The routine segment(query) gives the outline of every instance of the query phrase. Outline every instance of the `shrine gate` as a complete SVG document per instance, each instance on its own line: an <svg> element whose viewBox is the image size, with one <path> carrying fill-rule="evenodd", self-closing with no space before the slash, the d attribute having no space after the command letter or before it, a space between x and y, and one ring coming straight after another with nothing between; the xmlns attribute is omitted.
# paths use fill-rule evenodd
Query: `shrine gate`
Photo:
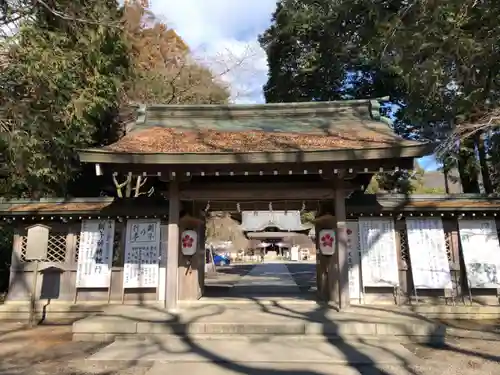
<svg viewBox="0 0 500 375"><path fill-rule="evenodd" d="M350 304L349 287L345 199L366 186L374 173L414 168L414 159L432 153L432 145L402 139L393 133L389 120L380 114L380 102L376 100L356 100L352 101L251 105L223 105L182 106L156 105L139 108L137 121L129 125L125 136L117 142L104 148L79 150L81 162L95 164L97 174L116 178L117 186L121 186L118 178L128 181L128 197L132 188L138 196L142 178L156 178L164 182L168 222L164 229L166 241L165 288L159 293L164 294L167 308L175 308L178 300L199 299L203 290L203 253L199 251L189 256L181 252L180 233L188 229L198 234L198 243L204 243L203 214L211 210L228 211L237 214L245 210L314 210L318 212L317 225L319 231L326 228L335 230L334 254L318 255L317 274L319 291L322 298L335 302L342 308Z"/></svg>

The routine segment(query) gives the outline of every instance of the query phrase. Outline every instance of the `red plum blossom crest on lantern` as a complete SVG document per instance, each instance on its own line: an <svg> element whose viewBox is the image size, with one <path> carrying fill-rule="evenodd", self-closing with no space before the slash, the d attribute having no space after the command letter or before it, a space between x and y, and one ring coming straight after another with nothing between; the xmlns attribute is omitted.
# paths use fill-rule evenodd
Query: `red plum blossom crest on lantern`
<svg viewBox="0 0 500 375"><path fill-rule="evenodd" d="M193 245L194 239L188 234L186 234L182 239L182 246L185 248L191 248Z"/></svg>
<svg viewBox="0 0 500 375"><path fill-rule="evenodd" d="M325 235L321 237L321 243L323 247L333 247L334 238L329 234L325 234Z"/></svg>

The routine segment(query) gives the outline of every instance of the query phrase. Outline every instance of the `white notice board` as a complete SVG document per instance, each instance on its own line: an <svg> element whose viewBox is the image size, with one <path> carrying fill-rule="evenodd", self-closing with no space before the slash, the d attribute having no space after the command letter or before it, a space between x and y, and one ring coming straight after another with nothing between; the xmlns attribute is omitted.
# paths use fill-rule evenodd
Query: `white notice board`
<svg viewBox="0 0 500 375"><path fill-rule="evenodd" d="M349 280L349 294L351 299L361 299L361 278L360 273L361 269L359 251L358 225L358 221L348 221L346 230L347 232L347 244L348 258Z"/></svg>
<svg viewBox="0 0 500 375"><path fill-rule="evenodd" d="M406 221L408 244L414 285L418 289L452 289L452 283L449 263L446 251L446 243L442 220L439 218L433 218L407 218Z"/></svg>
<svg viewBox="0 0 500 375"><path fill-rule="evenodd" d="M114 220L83 220L81 226L80 238L78 252L78 256L76 288L108 288L110 285L111 269L112 265L115 225Z"/></svg>
<svg viewBox="0 0 500 375"><path fill-rule="evenodd" d="M500 270L500 248L495 221L491 219L483 220L458 220L460 238L468 282L472 288L500 288L498 273Z"/></svg>
<svg viewBox="0 0 500 375"><path fill-rule="evenodd" d="M360 249L362 273L362 282L364 287L399 287L399 276L394 221L391 219L379 218L381 219L365 219L363 218L359 220L359 229Z"/></svg>
<svg viewBox="0 0 500 375"><path fill-rule="evenodd" d="M127 226L125 250L124 274L123 285L124 288L157 288L159 280L160 224L160 220L137 219L127 221Z"/></svg>

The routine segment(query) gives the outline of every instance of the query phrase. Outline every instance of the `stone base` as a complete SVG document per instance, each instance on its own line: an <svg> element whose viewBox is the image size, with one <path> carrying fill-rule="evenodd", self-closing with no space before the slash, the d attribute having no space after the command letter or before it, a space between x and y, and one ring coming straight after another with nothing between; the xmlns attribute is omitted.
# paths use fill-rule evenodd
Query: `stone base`
<svg viewBox="0 0 500 375"><path fill-rule="evenodd" d="M337 312L334 308L320 307L314 303L254 303L233 303L227 301L223 304L211 303L194 303L184 306L179 314L170 314L155 306L110 306L102 312L73 323L73 340L94 341L106 341L119 338L137 338L178 336L249 336L253 337L264 336L324 337L348 339L359 337L373 338L378 337L407 339L419 341L438 341L449 335L465 335L462 331L448 327L436 320L428 318L427 314L436 318L443 317L447 319L487 318L500 317L499 309L490 314L485 309L447 306L421 308L422 313L413 312L406 308L391 308L379 306L366 306L352 307L347 311Z"/></svg>

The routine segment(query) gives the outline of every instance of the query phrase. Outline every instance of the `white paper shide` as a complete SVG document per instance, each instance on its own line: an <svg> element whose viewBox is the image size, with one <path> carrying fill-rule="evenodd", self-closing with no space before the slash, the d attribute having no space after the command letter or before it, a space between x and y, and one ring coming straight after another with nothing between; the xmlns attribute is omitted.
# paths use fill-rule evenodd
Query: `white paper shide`
<svg viewBox="0 0 500 375"><path fill-rule="evenodd" d="M452 289L452 283L448 258L446 251L446 243L442 220L439 218L406 218L407 234L414 286L418 289Z"/></svg>
<svg viewBox="0 0 500 375"><path fill-rule="evenodd" d="M399 286L399 278L394 221L391 219L359 219L360 243L360 249L362 269L362 281L364 287L395 287Z"/></svg>
<svg viewBox="0 0 500 375"><path fill-rule="evenodd" d="M500 270L500 248L495 220L459 220L459 232L467 277L470 287L475 288L491 288L495 289L500 287L499 277L498 273Z"/></svg>
<svg viewBox="0 0 500 375"><path fill-rule="evenodd" d="M155 220L140 219L136 220L129 220L127 223L124 270L123 288L155 288L158 286L160 233L160 220Z"/></svg>
<svg viewBox="0 0 500 375"><path fill-rule="evenodd" d="M360 263L359 248L358 229L358 225L357 221L348 221L346 230L347 238L348 265L349 279L349 294L351 299L361 299L361 284L360 269L361 271Z"/></svg>
<svg viewBox="0 0 500 375"><path fill-rule="evenodd" d="M112 264L115 224L114 220L83 220L82 222L78 252L78 258L76 288L108 288L110 284L111 268Z"/></svg>

